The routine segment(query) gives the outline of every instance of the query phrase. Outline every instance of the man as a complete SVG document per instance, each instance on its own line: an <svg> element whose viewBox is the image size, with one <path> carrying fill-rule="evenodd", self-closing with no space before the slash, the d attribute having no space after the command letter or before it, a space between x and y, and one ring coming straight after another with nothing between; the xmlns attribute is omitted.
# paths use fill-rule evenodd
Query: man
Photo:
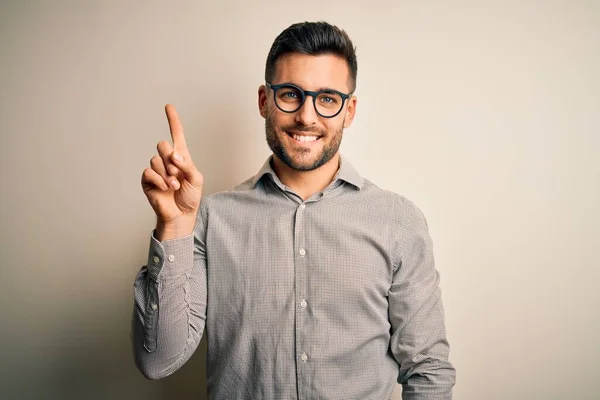
<svg viewBox="0 0 600 400"><path fill-rule="evenodd" d="M273 154L258 173L232 190L201 197L203 178L192 161L177 114L172 106L165 107L174 145L162 141L142 179L143 189L158 218L151 240L148 262L136 278L132 341L137 366L147 378L158 379L173 373L191 357L205 330L208 336L207 380L212 399L390 399L396 382L402 383L404 399L450 400L455 371L449 362L438 276L434 266L431 244L424 216L411 202L362 178L338 152L344 128L351 126L356 110L355 90L357 65L354 47L346 32L323 22L294 24L277 36L266 61L265 82L258 90L258 108L266 123L266 137Z"/></svg>

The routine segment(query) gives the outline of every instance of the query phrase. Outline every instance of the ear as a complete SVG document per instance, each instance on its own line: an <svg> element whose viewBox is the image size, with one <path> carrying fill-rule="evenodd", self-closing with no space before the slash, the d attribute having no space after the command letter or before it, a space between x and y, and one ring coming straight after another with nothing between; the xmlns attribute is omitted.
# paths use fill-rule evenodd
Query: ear
<svg viewBox="0 0 600 400"><path fill-rule="evenodd" d="M258 89L258 106L260 115L264 118L268 117L267 116L267 95L266 91L267 89L265 85L261 85Z"/></svg>
<svg viewBox="0 0 600 400"><path fill-rule="evenodd" d="M348 104L347 109L344 120L344 128L346 128L350 127L353 121L356 112L357 100L357 96L353 96L347 100Z"/></svg>

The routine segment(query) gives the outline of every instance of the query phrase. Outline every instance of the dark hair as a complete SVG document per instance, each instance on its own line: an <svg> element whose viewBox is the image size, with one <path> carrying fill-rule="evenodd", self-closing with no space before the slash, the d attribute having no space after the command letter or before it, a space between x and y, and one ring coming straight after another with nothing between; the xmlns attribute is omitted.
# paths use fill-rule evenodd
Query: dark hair
<svg viewBox="0 0 600 400"><path fill-rule="evenodd" d="M305 22L293 24L278 35L274 41L267 57L265 72L265 80L270 83L275 73L276 64L279 58L285 54L295 52L314 56L326 54L330 54L338 56L346 60L349 68L350 76L350 80L349 85L352 93L356 90L357 68L357 62L355 48L351 40L345 31L326 22Z"/></svg>

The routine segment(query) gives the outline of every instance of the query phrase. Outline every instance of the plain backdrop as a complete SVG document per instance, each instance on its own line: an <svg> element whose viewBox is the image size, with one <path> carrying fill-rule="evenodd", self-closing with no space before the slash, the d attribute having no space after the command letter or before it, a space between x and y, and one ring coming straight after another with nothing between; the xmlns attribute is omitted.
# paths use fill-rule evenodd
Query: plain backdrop
<svg viewBox="0 0 600 400"><path fill-rule="evenodd" d="M428 219L441 281L452 360L457 370L456 400L588 400L600 398L600 305L598 249L600 245L600 1L466 1L190 1L1 1L0 12L0 266L0 399L205 399L205 342L184 369L163 381L148 381L134 368L129 341L133 279L145 260L154 217L138 183L159 141L170 137L162 106L172 102L179 110L195 162L206 178L206 194L226 189L256 173L269 153L264 137L264 122L257 112L257 87L263 83L265 57L276 34L296 21L325 20L344 28L355 42L358 56L358 112L354 125L345 132L341 150L365 177L416 202Z"/></svg>

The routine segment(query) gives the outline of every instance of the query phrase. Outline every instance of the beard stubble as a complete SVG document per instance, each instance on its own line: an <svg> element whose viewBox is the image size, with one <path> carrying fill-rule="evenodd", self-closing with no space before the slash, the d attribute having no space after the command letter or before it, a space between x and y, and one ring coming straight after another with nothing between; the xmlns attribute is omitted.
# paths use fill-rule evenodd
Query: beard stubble
<svg viewBox="0 0 600 400"><path fill-rule="evenodd" d="M265 126L266 140L271 150L284 164L293 169L299 171L312 171L322 166L332 159L338 151L341 144L343 133L343 122L340 128L335 131L329 143L325 144L313 161L308 163L302 162L303 155L308 156L314 149L298 147L293 150L294 153L301 153L299 157L294 157L291 153L290 149L286 149L282 142L272 121L270 116L265 119ZM292 131L318 133L321 137L319 140L324 140L330 136L325 131L312 129L304 125L295 124L281 127L282 135L287 135L287 132Z"/></svg>

